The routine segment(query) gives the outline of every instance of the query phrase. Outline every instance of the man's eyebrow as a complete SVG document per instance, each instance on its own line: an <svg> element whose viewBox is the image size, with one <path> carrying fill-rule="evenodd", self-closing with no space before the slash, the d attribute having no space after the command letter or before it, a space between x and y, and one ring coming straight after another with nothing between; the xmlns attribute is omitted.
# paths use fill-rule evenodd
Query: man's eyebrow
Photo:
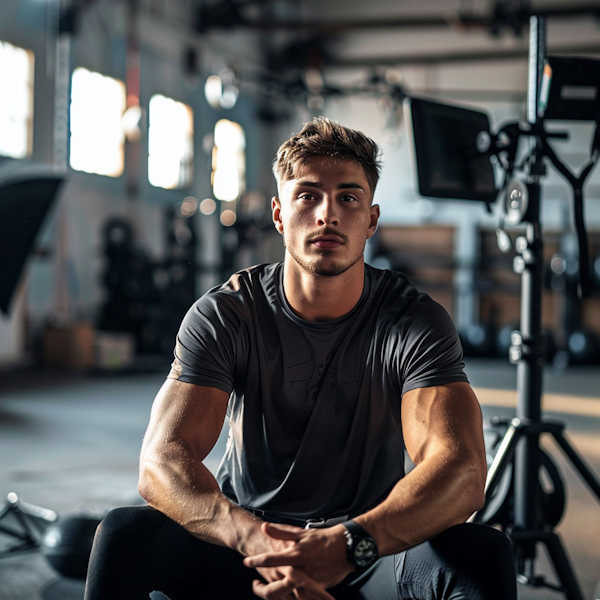
<svg viewBox="0 0 600 600"><path fill-rule="evenodd" d="M362 186L355 182L349 182L347 183L341 183L338 185L338 189L359 189L364 191L364 190Z"/></svg>
<svg viewBox="0 0 600 600"><path fill-rule="evenodd" d="M337 185L337 189L359 189L364 191L363 187L357 183L353 182L343 182ZM323 183L317 181L304 180L298 181L298 185L308 187L321 188L323 187Z"/></svg>
<svg viewBox="0 0 600 600"><path fill-rule="evenodd" d="M299 181L298 180L297 185L308 187L322 188L323 184L320 182L313 181L307 180L302 180L304 181Z"/></svg>

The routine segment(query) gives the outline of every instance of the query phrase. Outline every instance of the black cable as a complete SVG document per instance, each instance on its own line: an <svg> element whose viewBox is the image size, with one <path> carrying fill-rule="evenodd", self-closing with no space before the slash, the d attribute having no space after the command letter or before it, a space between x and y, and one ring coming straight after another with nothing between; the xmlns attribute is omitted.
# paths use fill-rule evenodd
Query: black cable
<svg viewBox="0 0 600 600"><path fill-rule="evenodd" d="M598 156L598 150L594 148L590 161L586 164L578 178L572 174L570 170L560 161L546 139L543 139L543 149L544 153L551 161L555 167L567 180L571 185L573 190L574 222L578 240L579 259L578 280L578 295L579 299L589 296L591 292L588 239L584 218L583 186L587 177L597 162Z"/></svg>

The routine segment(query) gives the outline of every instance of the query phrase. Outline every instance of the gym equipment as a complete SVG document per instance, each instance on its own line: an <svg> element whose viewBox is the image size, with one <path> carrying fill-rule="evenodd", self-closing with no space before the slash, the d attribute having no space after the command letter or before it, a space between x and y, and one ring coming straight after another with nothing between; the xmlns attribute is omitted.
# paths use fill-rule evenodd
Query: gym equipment
<svg viewBox="0 0 600 600"><path fill-rule="evenodd" d="M0 558L18 552L38 548L40 544L42 535L48 525L55 522L58 517L57 512L23 502L15 493L8 493L4 508L0 512L0 532L18 541L0 551ZM12 525L5 522L13 520Z"/></svg>
<svg viewBox="0 0 600 600"><path fill-rule="evenodd" d="M564 368L572 364L592 364L600 362L600 342L597 335L590 329L583 326L583 305L582 298L578 297L579 271L579 260L575 250L577 243L572 233L564 233L560 238L560 251L554 254L550 260L547 279L547 284L558 296L558 305L559 321L557 325L557 331L561 339L560 349L555 357L554 366L560 368Z"/></svg>
<svg viewBox="0 0 600 600"><path fill-rule="evenodd" d="M544 457L539 443L541 434L550 434L596 497L600 501L600 484L588 466L567 441L563 422L542 420L541 402L544 355L541 321L543 274L543 244L540 220L541 178L545 173L544 158L548 158L554 166L570 183L574 193L574 220L577 233L579 269L578 294L580 298L590 294L590 285L587 238L583 216L583 186L600 154L600 97L595 92L600 84L600 60L586 60L582 68L576 59L545 58L545 19L532 15L530 23L529 68L527 124L511 123L502 127L486 149L489 127L482 127L482 136L475 136L470 145L457 149L456 155L439 157L439 150L447 147L441 142L435 149L440 161L452 164L461 154L468 164L476 151L495 157L505 173L500 195L504 205L505 220L510 225L525 223L525 235L516 239L517 253L513 265L515 272L521 275L521 328L511 333L510 361L517 365L517 397L516 418L511 420L488 470L484 507L473 516L474 522L482 522L503 512L502 525L512 542L518 581L523 584L546 587L560 592L569 600L584 600L566 551L552 523L563 513L559 502L561 483L554 488L554 501L549 504L540 479L542 467L556 483L561 479ZM548 143L549 138L566 139L566 133L547 132L544 127L544 116L556 119L587 120L592 116L596 126L590 159L577 178L560 161ZM538 543L545 545L559 582L554 585L535 573L535 563ZM517 165L517 148L522 137L531 140L528 154ZM505 497L496 508L493 501L507 485ZM435 166L435 161L421 162L417 158L417 168L424 164ZM444 119L444 110L436 111L436 120ZM409 101L407 121L413 118ZM552 100L560 98L560 105L552 106ZM514 170L523 173L520 177L513 177ZM439 134L444 134L444 127L438 127Z"/></svg>
<svg viewBox="0 0 600 600"><path fill-rule="evenodd" d="M48 527L42 540L42 552L49 563L57 572L66 577L83 580L86 578L88 565L96 530L102 519L98 517L79 515L61 517L55 524Z"/></svg>
<svg viewBox="0 0 600 600"><path fill-rule="evenodd" d="M569 334L567 341L567 349L570 363L575 364L594 364L600 362L600 345L597 336L591 329L581 327L576 329Z"/></svg>
<svg viewBox="0 0 600 600"><path fill-rule="evenodd" d="M34 242L63 182L64 176L55 173L25 171L0 181L0 308L7 316L12 298L26 262L32 251Z"/></svg>
<svg viewBox="0 0 600 600"><path fill-rule="evenodd" d="M495 356L495 340L496 334L494 325L492 321L483 323L473 323L459 331L459 335L465 356L484 357L491 357Z"/></svg>
<svg viewBox="0 0 600 600"><path fill-rule="evenodd" d="M153 259L135 239L133 226L127 219L120 217L110 218L103 227L102 233L105 267L101 278L105 291L105 297L98 316L97 326L99 330L131 333L135 339L137 353L166 355L172 352L176 335L182 319L196 298L196 278L198 270L196 260L197 242L194 224L193 212L183 210L183 204L179 203L164 210L165 258L159 261Z"/></svg>
<svg viewBox="0 0 600 600"><path fill-rule="evenodd" d="M513 331L518 331L519 327L519 323L509 323L500 328L497 333L496 340L496 350L497 356L505 358L509 356L512 343L511 339ZM556 344L554 336L550 331L544 330L541 332L544 355L544 362L551 362L556 354Z"/></svg>

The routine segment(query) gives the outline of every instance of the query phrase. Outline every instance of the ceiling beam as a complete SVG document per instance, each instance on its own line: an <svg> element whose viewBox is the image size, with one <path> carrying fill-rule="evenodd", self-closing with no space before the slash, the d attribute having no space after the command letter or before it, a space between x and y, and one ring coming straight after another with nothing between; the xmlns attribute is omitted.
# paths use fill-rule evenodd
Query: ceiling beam
<svg viewBox="0 0 600 600"><path fill-rule="evenodd" d="M329 56L324 66L329 67L352 68L405 65L426 65L448 63L466 63L513 60L526 60L528 56L528 47L503 50L488 50L480 49L461 52L428 53L424 54L406 54L390 56L352 57L341 57ZM565 47L548 47L547 55L579 55L600 54L600 44Z"/></svg>
<svg viewBox="0 0 600 600"><path fill-rule="evenodd" d="M363 18L352 20L276 20L242 20L228 24L229 26L263 30L288 30L299 31L303 30L319 34L337 34L346 33L357 30L378 29L410 29L451 27L456 28L477 28L490 29L498 25L498 20L493 17L476 16L466 13L454 12L436 16L431 15L395 17L390 16L372 19ZM530 16L535 15L550 18L571 18L585 16L600 18L600 5L585 3L559 7L530 9L526 9L513 16L527 24ZM202 29L210 29L212 24L208 23L203 24Z"/></svg>

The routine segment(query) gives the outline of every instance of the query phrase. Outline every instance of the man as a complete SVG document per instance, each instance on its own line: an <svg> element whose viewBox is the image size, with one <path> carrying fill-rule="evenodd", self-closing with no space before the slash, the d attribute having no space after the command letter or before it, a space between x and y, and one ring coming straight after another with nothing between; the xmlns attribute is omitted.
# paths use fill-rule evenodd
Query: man
<svg viewBox="0 0 600 600"><path fill-rule="evenodd" d="M380 208L372 203L379 172L377 145L364 135L319 117L280 147L274 167L279 193L272 201L273 222L284 238L286 252L283 264L257 266L234 275L226 284L210 291L191 308L179 331L172 369L154 404L141 455L139 489L149 506L113 510L101 526L94 545L86 594L87 600L135 600L159 589L174 600L193 598L317 598L516 599L514 571L507 537L488 527L464 523L482 504L486 468L480 408L464 374L460 344L447 313L427 296L417 292L404 276L364 265L364 244L376 231ZM227 416L230 428L227 450L215 479L202 462L217 440ZM405 475L403 463L405 449L417 467Z"/></svg>

